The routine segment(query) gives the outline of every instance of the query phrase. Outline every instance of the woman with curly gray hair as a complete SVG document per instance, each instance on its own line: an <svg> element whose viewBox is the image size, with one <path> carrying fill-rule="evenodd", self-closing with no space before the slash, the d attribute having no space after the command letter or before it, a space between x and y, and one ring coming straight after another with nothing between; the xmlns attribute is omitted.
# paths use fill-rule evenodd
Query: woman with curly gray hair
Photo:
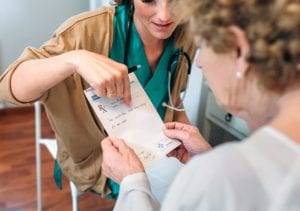
<svg viewBox="0 0 300 211"><path fill-rule="evenodd" d="M224 144L204 154L196 156L181 170L169 190L161 207L153 198L144 170L133 152L127 148L124 142L107 139L102 142L102 146L105 151L103 166L107 176L112 177L121 184L120 195L116 205L116 210L134 210L135 206L142 210L200 210L257 211L274 210L281 211L300 210L300 115L299 111L300 99L300 0L188 0L175 2L175 9L181 17L188 17L192 14L190 25L197 45L202 49L196 64L201 68L219 104L232 113L246 120L252 132L251 136L241 142ZM174 122L166 124L167 128L165 132L169 137L180 139L192 156L203 151L203 139L197 129L188 125ZM117 160L123 164L118 167L112 162ZM139 205L130 206L132 201Z"/></svg>

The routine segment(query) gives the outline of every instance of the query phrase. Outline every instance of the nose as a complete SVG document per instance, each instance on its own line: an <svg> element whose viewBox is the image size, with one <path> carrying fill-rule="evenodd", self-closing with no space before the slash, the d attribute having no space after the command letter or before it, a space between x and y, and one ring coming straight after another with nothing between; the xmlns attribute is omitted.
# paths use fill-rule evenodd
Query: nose
<svg viewBox="0 0 300 211"><path fill-rule="evenodd" d="M168 5L167 1L162 0L158 2L157 10L157 14L160 21L162 22L166 22L170 21L172 16L170 11L169 4Z"/></svg>

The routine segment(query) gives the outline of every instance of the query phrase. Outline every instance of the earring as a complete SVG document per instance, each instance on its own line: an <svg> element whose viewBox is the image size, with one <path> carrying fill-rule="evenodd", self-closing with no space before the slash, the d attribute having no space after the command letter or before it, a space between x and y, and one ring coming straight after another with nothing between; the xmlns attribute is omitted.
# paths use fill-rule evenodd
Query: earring
<svg viewBox="0 0 300 211"><path fill-rule="evenodd" d="M236 76L239 80L240 79L242 78L242 74L241 71L236 71Z"/></svg>

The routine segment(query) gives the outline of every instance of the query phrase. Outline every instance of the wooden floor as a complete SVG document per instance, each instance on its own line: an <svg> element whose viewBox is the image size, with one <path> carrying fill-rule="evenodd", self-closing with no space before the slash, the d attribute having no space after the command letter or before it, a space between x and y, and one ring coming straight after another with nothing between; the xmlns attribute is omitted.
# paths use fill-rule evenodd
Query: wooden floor
<svg viewBox="0 0 300 211"><path fill-rule="evenodd" d="M27 211L36 210L36 179L35 156L34 127L34 114L32 106L24 108L17 108L0 110L0 211ZM67 179L63 179L63 190L57 189L53 180L52 174L53 170L53 160L47 150L43 146L42 151L42 175L43 197L43 210L59 210L66 211L71 210L71 196ZM112 210L113 204L112 200L103 199L98 196L91 193L86 193L79 197L79 210L98 211L108 211ZM44 115L43 122L43 135L47 137L54 136Z"/></svg>

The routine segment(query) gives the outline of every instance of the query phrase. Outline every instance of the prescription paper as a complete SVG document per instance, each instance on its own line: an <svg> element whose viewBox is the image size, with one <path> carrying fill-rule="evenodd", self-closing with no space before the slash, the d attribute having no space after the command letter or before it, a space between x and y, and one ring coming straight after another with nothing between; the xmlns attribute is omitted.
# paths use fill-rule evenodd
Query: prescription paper
<svg viewBox="0 0 300 211"><path fill-rule="evenodd" d="M129 74L131 88L132 102L132 106L130 107L124 103L122 98L118 98L113 100L106 97L101 97L97 96L93 88L89 88L84 91L87 98L99 119L110 137L121 138L134 150L142 162L145 168L149 167L154 163L164 157L168 153L180 145L179 141L169 138L164 135L163 130L165 128L164 124L149 98L133 72Z"/></svg>

